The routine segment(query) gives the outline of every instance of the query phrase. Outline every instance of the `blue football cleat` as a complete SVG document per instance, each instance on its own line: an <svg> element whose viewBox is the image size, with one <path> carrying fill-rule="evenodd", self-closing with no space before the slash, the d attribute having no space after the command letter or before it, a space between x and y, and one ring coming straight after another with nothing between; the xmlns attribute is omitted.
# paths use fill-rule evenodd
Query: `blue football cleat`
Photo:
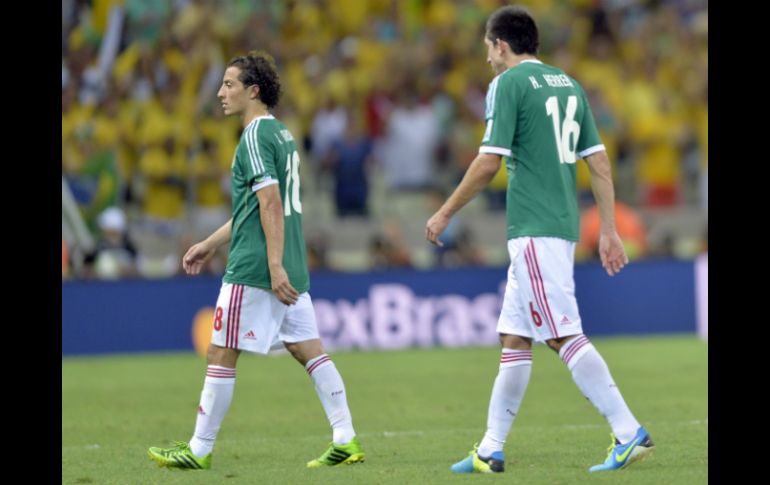
<svg viewBox="0 0 770 485"><path fill-rule="evenodd" d="M502 451L493 452L489 457L482 457L478 455L477 450L478 446L474 444L474 449L469 452L469 456L451 466L451 471L455 473L499 473L504 471L504 455Z"/></svg>
<svg viewBox="0 0 770 485"><path fill-rule="evenodd" d="M608 449L608 456L604 463L592 466L589 470L591 472L616 470L624 468L636 461L641 461L650 455L655 448L655 446L649 435L644 427L640 427L632 440L625 444L620 444L618 440L611 434L613 442Z"/></svg>

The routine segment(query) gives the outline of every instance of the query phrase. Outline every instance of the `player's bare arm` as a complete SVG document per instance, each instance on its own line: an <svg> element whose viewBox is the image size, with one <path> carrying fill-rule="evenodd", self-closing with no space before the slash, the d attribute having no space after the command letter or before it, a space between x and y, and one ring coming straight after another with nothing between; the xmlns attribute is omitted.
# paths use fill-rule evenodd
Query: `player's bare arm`
<svg viewBox="0 0 770 485"><path fill-rule="evenodd" d="M199 274L202 268L213 256L218 248L222 245L230 241L231 233L232 218L206 239L190 247L183 258L183 268L187 274L195 275Z"/></svg>
<svg viewBox="0 0 770 485"><path fill-rule="evenodd" d="M601 232L599 244L599 252L602 265L610 276L617 274L628 262L622 242L616 230L614 211L614 188L612 178L610 161L605 151L601 151L585 157L591 174L591 180L592 190L599 209L601 221Z"/></svg>
<svg viewBox="0 0 770 485"><path fill-rule="evenodd" d="M485 153L479 153L468 168L461 182L444 204L428 221L426 227L426 239L435 245L444 246L438 239L449 223L450 218L487 186L499 169L501 160L501 155Z"/></svg>
<svg viewBox="0 0 770 485"><path fill-rule="evenodd" d="M259 200L260 219L265 235L272 290L277 298L283 303L289 305L296 303L299 294L291 284L283 265L284 237L284 214L278 184L272 184L257 191L257 196Z"/></svg>

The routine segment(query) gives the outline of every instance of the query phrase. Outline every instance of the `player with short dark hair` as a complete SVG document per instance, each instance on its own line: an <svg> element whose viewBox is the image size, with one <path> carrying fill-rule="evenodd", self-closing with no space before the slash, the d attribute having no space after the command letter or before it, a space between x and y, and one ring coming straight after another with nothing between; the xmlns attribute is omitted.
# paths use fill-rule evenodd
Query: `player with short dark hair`
<svg viewBox="0 0 770 485"><path fill-rule="evenodd" d="M601 214L602 226L599 250L602 263L610 277L619 272L628 261L614 222L614 191L609 160L599 137L583 88L560 69L544 64L536 58L538 47L538 30L532 17L522 8L509 6L498 9L488 20L486 30L487 59L496 74L488 89L486 100L486 129L479 152L455 191L426 224L426 238L435 245L452 216L488 184L504 159L508 174L507 201L507 228L508 250L511 261L503 305L497 328L502 346L499 370L489 403L487 430L480 444L466 458L451 466L454 473L502 472L504 468L504 444L527 387L531 373L533 340L543 342L560 355L580 390L608 421L614 433L609 455L604 463L591 467L590 471L615 470L647 456L655 448L647 431L638 423L623 399L602 357L583 333L575 295L573 274L575 245L579 235L579 214L577 206L575 164L580 157L586 160L592 176L592 188Z"/></svg>

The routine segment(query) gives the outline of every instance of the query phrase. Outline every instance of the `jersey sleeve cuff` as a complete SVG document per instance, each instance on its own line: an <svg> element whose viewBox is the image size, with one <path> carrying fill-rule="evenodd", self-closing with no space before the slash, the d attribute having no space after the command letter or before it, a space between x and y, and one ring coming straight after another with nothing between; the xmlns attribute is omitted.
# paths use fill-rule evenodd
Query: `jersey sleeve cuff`
<svg viewBox="0 0 770 485"><path fill-rule="evenodd" d="M581 158L581 159L598 152L607 150L603 144L601 144L586 149L578 153L578 157Z"/></svg>
<svg viewBox="0 0 770 485"><path fill-rule="evenodd" d="M268 177L266 179L259 183L257 183L253 184L251 188L253 192L256 192L266 187L271 185L278 184L278 180Z"/></svg>
<svg viewBox="0 0 770 485"><path fill-rule="evenodd" d="M478 153L486 153L497 154L503 156L511 157L512 153L510 149L500 147L492 146L481 146Z"/></svg>

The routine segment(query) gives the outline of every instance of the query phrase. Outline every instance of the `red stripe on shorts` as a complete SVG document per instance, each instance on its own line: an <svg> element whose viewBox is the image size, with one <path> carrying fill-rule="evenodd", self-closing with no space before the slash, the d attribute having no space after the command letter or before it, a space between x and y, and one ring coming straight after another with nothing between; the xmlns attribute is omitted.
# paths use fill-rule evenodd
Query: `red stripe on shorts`
<svg viewBox="0 0 770 485"><path fill-rule="evenodd" d="M535 269L537 273L539 283L542 289L544 299L547 312L548 319L554 334L554 337L559 338L558 333L550 309L547 297L544 286L544 282L540 271L539 264L537 258L534 240L530 238L530 245L532 253L531 252L535 266Z"/></svg>

